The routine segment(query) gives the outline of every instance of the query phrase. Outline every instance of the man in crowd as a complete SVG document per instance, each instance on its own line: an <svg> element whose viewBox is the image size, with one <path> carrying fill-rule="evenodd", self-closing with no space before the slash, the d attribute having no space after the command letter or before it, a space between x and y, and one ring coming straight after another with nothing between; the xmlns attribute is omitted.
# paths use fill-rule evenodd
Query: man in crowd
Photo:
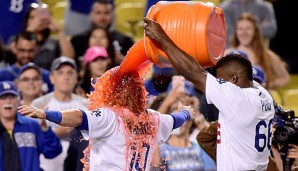
<svg viewBox="0 0 298 171"><path fill-rule="evenodd" d="M14 81L18 76L19 71L22 66L30 62L32 62L38 50L38 46L36 36L32 33L28 32L24 31L26 32L21 32L16 38L16 42L15 46L16 50L16 63L13 65L0 69L0 80ZM43 88L43 93L47 93L52 91L53 90L53 86L50 81L49 76L50 75L49 71L42 68L41 67L41 72L43 81L47 84Z"/></svg>
<svg viewBox="0 0 298 171"><path fill-rule="evenodd" d="M127 52L134 43L133 39L114 29L113 23L114 21L114 8L112 3L108 0L94 0L94 2L91 8L90 16L91 22L93 28L98 27L102 27L108 30L110 38L111 38L115 47L115 50L119 49L120 50L122 55L125 56ZM88 43L92 29L89 30L80 34L74 35L71 40L71 41L75 50L75 57L77 61L79 57L83 55L88 48Z"/></svg>
<svg viewBox="0 0 298 171"><path fill-rule="evenodd" d="M35 120L30 118L25 117L17 113L17 109L20 103L20 96L16 86L13 82L9 81L1 81L0 84L0 150L0 157L1 155L0 164L0 171L40 171L40 164L39 157L41 153L47 158L54 158L62 152L62 147L59 139L49 126L47 126L45 120L41 120L39 123Z"/></svg>
<svg viewBox="0 0 298 171"><path fill-rule="evenodd" d="M31 62L30 63L23 65L20 69L17 80L17 86L20 92L21 96L21 103L22 105L27 104L27 105L31 104L32 101L39 97L43 95L42 88L44 86L46 86L44 82L42 80L41 69L35 64Z"/></svg>
<svg viewBox="0 0 298 171"><path fill-rule="evenodd" d="M66 57L59 57L52 62L50 79L54 87L54 91L36 99L31 103L32 105L42 109L57 110L64 110L68 109L79 108L87 111L87 105L86 107L87 100L73 93L75 85L77 84L77 66L74 60ZM60 155L53 159L46 159L43 157L41 157L41 166L44 170L49 171L62 171L63 167L64 159L66 158L67 152L69 145L69 136L73 128L64 127L60 127L56 124L52 122L48 123L53 129L56 134L60 137L63 148L63 152Z"/></svg>

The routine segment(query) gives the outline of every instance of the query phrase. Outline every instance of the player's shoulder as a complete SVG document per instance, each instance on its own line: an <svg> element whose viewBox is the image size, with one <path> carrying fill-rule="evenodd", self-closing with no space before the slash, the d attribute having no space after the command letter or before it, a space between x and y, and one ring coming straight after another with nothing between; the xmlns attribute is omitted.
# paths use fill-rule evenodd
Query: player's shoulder
<svg viewBox="0 0 298 171"><path fill-rule="evenodd" d="M155 110L151 109L147 109L147 112L157 114L159 114L159 112Z"/></svg>
<svg viewBox="0 0 298 171"><path fill-rule="evenodd" d="M147 112L152 115L157 115L162 116L167 114L162 114L159 112L155 110L151 109L147 109Z"/></svg>
<svg viewBox="0 0 298 171"><path fill-rule="evenodd" d="M109 125L108 123L114 124L116 117L115 113L111 110L106 108L99 108L97 109L84 111L87 117L88 121L90 121L92 123L98 124L100 125L105 124Z"/></svg>

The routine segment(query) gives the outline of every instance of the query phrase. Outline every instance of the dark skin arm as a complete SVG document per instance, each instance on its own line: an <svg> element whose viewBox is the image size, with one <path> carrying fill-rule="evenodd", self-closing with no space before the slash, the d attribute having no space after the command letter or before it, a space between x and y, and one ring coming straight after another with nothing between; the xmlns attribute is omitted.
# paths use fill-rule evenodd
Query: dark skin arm
<svg viewBox="0 0 298 171"><path fill-rule="evenodd" d="M177 71L179 73L194 84L197 89L204 93L205 93L206 84L207 72L197 61L185 52L178 47L169 37L164 31L160 24L150 19L146 18L144 18L144 22L145 24L144 29L146 36L159 45L160 45L161 49L166 53L169 59L173 66Z"/></svg>

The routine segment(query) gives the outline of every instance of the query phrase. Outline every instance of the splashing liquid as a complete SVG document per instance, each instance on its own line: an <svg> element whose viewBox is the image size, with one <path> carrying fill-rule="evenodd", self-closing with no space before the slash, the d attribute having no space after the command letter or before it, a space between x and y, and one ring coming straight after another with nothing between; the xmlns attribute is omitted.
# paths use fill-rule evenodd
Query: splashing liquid
<svg viewBox="0 0 298 171"><path fill-rule="evenodd" d="M128 51L127 55L121 65L111 69L98 78L95 84L93 84L94 90L89 96L89 102L88 104L89 110L93 110L104 107L112 109L117 116L117 126L119 129L120 121L123 123L125 137L126 151L125 149L126 161L126 168L128 171L132 161L133 162L137 162L142 169L145 170L147 160L143 156L144 153L148 152L148 147L155 147L159 121L157 115L150 114L146 110L147 92L144 86L144 81L146 74L152 66L152 64L146 56L144 48L144 41L139 41ZM84 159L80 160L84 163L84 171L89 171L89 165L90 151L92 145L91 140L88 147L84 151ZM131 158L130 156L135 156Z"/></svg>

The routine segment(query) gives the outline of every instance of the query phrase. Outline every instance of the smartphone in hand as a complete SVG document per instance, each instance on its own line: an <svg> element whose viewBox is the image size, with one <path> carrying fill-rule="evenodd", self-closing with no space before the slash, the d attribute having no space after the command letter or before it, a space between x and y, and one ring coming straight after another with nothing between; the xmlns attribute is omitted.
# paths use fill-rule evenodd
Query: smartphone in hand
<svg viewBox="0 0 298 171"><path fill-rule="evenodd" d="M175 90L177 91L175 92L185 92L185 78L182 76L176 76L176 75L172 77L172 89Z"/></svg>
<svg viewBox="0 0 298 171"><path fill-rule="evenodd" d="M49 8L44 8L40 7L38 8L39 12L39 17L42 19L50 19L50 13L48 9Z"/></svg>

